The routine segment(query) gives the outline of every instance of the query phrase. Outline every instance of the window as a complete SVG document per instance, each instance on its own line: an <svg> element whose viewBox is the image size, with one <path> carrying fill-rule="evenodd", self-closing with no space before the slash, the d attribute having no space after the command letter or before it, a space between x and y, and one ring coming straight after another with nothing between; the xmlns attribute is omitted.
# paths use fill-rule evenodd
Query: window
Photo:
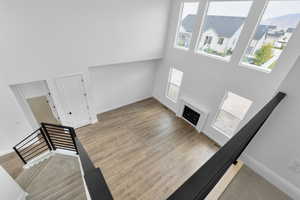
<svg viewBox="0 0 300 200"><path fill-rule="evenodd" d="M223 45L224 39L225 38L219 38L218 43L219 45Z"/></svg>
<svg viewBox="0 0 300 200"><path fill-rule="evenodd" d="M211 44L212 38L211 36L206 36L205 39L204 43L205 45L208 44L208 45Z"/></svg>
<svg viewBox="0 0 300 200"><path fill-rule="evenodd" d="M180 71L174 68L171 68L169 74L169 78L167 88L166 96L171 100L174 102L177 102L177 99L178 97L181 84L183 75L183 72Z"/></svg>
<svg viewBox="0 0 300 200"><path fill-rule="evenodd" d="M225 97L219 110L216 118L213 124L213 127L228 136L231 137L233 136L240 123L244 118L249 109L252 104L252 101L243 97L242 97L230 92L228 92Z"/></svg>
<svg viewBox="0 0 300 200"><path fill-rule="evenodd" d="M202 26L200 35L196 49L196 52L206 55L212 55L215 57L219 57L225 60L229 61L234 50L238 39L241 33L246 17L247 17L253 1L210 1L208 5L207 12ZM211 38L209 44L207 41L208 36Z"/></svg>
<svg viewBox="0 0 300 200"><path fill-rule="evenodd" d="M270 73L275 66L280 56L287 44L299 22L300 18L300 1L291 0L285 1L281 0L281 1L276 0L276 1L271 0L267 4L264 12L258 25L241 61L243 65L250 66Z"/></svg>
<svg viewBox="0 0 300 200"><path fill-rule="evenodd" d="M196 20L196 16L198 11L198 2L186 2L181 5L180 17L177 30L176 36L175 47L181 48L184 49L189 49L192 37L192 34Z"/></svg>

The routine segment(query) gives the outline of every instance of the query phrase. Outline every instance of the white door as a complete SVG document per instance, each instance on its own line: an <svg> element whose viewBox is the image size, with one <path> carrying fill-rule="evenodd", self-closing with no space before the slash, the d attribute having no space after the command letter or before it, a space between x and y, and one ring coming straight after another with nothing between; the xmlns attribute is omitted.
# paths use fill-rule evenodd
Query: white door
<svg viewBox="0 0 300 200"><path fill-rule="evenodd" d="M58 90L59 96L64 110L63 123L64 125L71 126L76 128L81 127L90 123L89 106L88 107L87 94L84 85L84 81L82 75L74 75L72 76L68 76L56 79L56 83Z"/></svg>

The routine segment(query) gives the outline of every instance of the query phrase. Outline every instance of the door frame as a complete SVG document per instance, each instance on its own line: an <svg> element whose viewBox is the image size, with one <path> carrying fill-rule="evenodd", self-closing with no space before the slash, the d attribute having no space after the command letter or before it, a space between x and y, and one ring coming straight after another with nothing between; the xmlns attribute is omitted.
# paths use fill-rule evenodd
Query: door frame
<svg viewBox="0 0 300 200"><path fill-rule="evenodd" d="M48 101L49 99L55 108L52 108L50 104L49 105L51 109L53 115L56 116L54 115L56 114L58 118L57 120L61 122L61 117L60 117L58 112L57 107L53 98L52 94L48 85L48 82L45 80L35 80L37 81L32 81L24 83L20 83L12 85L9 86L22 110L25 116L25 117L31 126L33 131L40 127L40 125L34 115L31 108L28 103L23 91L20 87L23 84L35 82L43 82L44 85L46 90L48 91L47 95L45 95L47 98ZM50 92L50 96L49 94Z"/></svg>
<svg viewBox="0 0 300 200"><path fill-rule="evenodd" d="M81 83L83 87L85 95L86 94L88 95L84 96L84 97L87 107L88 105L87 111L89 118L89 123L79 127L75 126L74 128L79 128L85 126L89 124L92 124L92 119L91 110L90 112L91 106L89 105L88 94L87 89L85 84L86 82L86 80L84 78L84 74L82 73L71 73L73 74L64 75L55 77L54 79L54 83L59 102L60 102L61 108L64 114L64 116L67 112L67 108L66 110L64 99L61 95L60 89L58 84L57 81L59 79L68 78L66 77L80 76L83 81ZM65 119L65 116L62 117ZM63 123L63 120L60 121Z"/></svg>

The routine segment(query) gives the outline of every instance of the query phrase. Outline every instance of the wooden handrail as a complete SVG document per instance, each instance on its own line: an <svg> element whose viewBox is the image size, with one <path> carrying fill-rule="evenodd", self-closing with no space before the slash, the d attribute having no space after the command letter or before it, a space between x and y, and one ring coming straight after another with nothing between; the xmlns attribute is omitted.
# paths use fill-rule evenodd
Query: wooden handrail
<svg viewBox="0 0 300 200"><path fill-rule="evenodd" d="M166 200L203 200L211 191L226 172L231 165L236 162L236 161L240 156L260 129L276 107L286 95L280 91L276 96L257 113L236 135L231 139L212 157L198 170L179 188Z"/></svg>

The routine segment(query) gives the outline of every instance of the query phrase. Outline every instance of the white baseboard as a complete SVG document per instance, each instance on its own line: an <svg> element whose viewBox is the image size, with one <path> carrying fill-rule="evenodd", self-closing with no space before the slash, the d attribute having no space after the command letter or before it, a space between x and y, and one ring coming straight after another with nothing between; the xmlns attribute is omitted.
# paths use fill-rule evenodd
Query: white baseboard
<svg viewBox="0 0 300 200"><path fill-rule="evenodd" d="M257 160L250 156L246 154L241 155L241 159L248 167L252 169L258 174L264 178L283 192L293 199L300 199L300 188L299 188L284 178L280 176Z"/></svg>
<svg viewBox="0 0 300 200"><path fill-rule="evenodd" d="M125 106L135 103L139 102L140 101L145 100L149 98L153 98L152 97L150 94L149 96L147 96L135 99L124 104L116 105L118 106L112 106L112 107L96 112L99 114L114 110L122 107Z"/></svg>
<svg viewBox="0 0 300 200"><path fill-rule="evenodd" d="M60 149L57 149L54 151L52 151L56 154L61 154L71 156L77 157L79 156L75 153L77 152Z"/></svg>

